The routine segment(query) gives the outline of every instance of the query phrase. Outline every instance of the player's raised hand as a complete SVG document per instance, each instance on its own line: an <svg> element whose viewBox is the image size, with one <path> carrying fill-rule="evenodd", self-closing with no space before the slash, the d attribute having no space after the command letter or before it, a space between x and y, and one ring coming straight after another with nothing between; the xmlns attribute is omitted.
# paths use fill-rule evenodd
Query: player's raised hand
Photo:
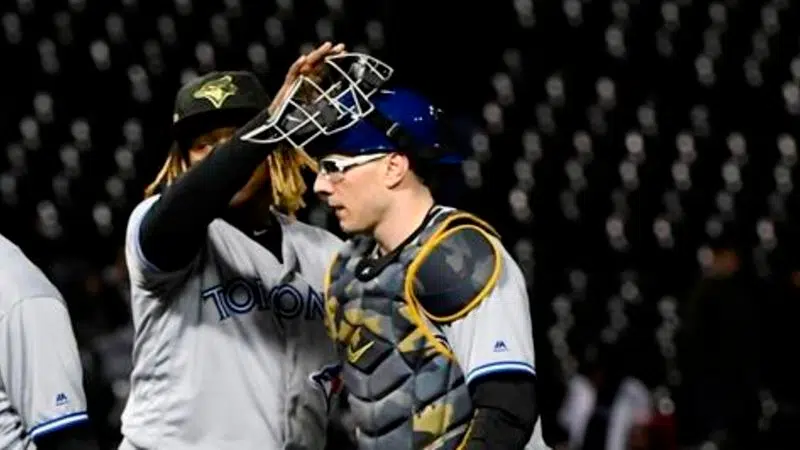
<svg viewBox="0 0 800 450"><path fill-rule="evenodd" d="M320 71L323 66L325 58L329 56L339 54L345 51L345 45L340 43L334 46L331 42L326 42L321 45L307 54L301 55L292 65L287 72L284 82L272 102L269 108L272 113L284 101L289 94L296 80L301 76L313 77Z"/></svg>
<svg viewBox="0 0 800 450"><path fill-rule="evenodd" d="M339 54L345 51L345 47L344 44L340 43L335 46L329 42L327 42L311 52L302 59L300 65L297 69L297 75L312 76L320 69L325 58L329 56Z"/></svg>

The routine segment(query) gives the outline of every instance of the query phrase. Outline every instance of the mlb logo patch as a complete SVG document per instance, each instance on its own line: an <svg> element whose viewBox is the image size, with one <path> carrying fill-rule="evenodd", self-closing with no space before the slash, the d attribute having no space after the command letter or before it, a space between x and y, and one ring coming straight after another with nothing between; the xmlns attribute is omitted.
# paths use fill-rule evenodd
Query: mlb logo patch
<svg viewBox="0 0 800 450"><path fill-rule="evenodd" d="M342 391L343 383L341 375L342 371L342 365L338 364L332 364L325 366L319 370L314 372L309 375L309 381L322 392L326 402L326 409L330 411L332 399L337 394Z"/></svg>
<svg viewBox="0 0 800 450"><path fill-rule="evenodd" d="M65 405L69 402L68 398L66 394L62 392L62 393L57 394L55 398L55 405L57 406L61 406Z"/></svg>
<svg viewBox="0 0 800 450"><path fill-rule="evenodd" d="M504 341L500 340L499 340L495 342L494 347L494 352L504 352L508 351L508 349Z"/></svg>

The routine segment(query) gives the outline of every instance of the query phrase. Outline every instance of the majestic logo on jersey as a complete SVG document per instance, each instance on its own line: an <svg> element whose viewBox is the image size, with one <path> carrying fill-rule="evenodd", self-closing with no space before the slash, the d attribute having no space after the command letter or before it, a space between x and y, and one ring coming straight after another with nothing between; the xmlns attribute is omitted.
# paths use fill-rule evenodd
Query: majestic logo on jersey
<svg viewBox="0 0 800 450"><path fill-rule="evenodd" d="M319 293L309 286L304 288L291 284L282 284L274 286L270 289L265 288L260 279L233 278L222 284L216 285L204 290L200 295L204 301L212 300L219 314L219 320L229 319L233 315L240 315L249 313L255 309L262 311L270 311L278 317L284 319L302 318L306 320L323 320L323 299Z"/></svg>
<svg viewBox="0 0 800 450"><path fill-rule="evenodd" d="M58 406L62 406L68 404L69 402L68 398L66 394L62 392L62 393L57 394L55 400L55 405Z"/></svg>
<svg viewBox="0 0 800 450"><path fill-rule="evenodd" d="M215 108L220 108L229 97L235 95L238 89L233 82L233 79L229 74L218 79L210 81L204 84L192 94L195 99L205 99L212 103Z"/></svg>
<svg viewBox="0 0 800 450"><path fill-rule="evenodd" d="M318 371L312 373L309 377L309 379L315 387L321 390L326 401L326 407L328 411L330 411L332 399L336 394L340 392L343 386L343 383L341 378L342 366L338 364L331 365L327 365Z"/></svg>

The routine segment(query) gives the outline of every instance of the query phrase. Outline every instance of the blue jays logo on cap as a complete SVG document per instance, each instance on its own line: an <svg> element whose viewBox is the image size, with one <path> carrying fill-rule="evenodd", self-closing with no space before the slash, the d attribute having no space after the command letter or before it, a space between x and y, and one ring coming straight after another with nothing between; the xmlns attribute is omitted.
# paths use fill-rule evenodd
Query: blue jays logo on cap
<svg viewBox="0 0 800 450"><path fill-rule="evenodd" d="M343 383L341 376L342 370L342 364L331 364L323 367L319 370L314 372L309 375L309 379L315 387L322 391L326 402L326 409L330 411L332 399L337 394L342 391Z"/></svg>

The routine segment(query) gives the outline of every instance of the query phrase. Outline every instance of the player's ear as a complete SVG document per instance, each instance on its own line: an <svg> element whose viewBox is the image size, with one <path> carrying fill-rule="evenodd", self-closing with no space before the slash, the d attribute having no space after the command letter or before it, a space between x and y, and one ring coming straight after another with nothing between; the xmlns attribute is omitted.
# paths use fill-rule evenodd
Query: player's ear
<svg viewBox="0 0 800 450"><path fill-rule="evenodd" d="M384 174L384 182L386 187L391 189L400 184L409 173L410 169L410 164L409 160L405 155L398 153L392 153L385 159Z"/></svg>

